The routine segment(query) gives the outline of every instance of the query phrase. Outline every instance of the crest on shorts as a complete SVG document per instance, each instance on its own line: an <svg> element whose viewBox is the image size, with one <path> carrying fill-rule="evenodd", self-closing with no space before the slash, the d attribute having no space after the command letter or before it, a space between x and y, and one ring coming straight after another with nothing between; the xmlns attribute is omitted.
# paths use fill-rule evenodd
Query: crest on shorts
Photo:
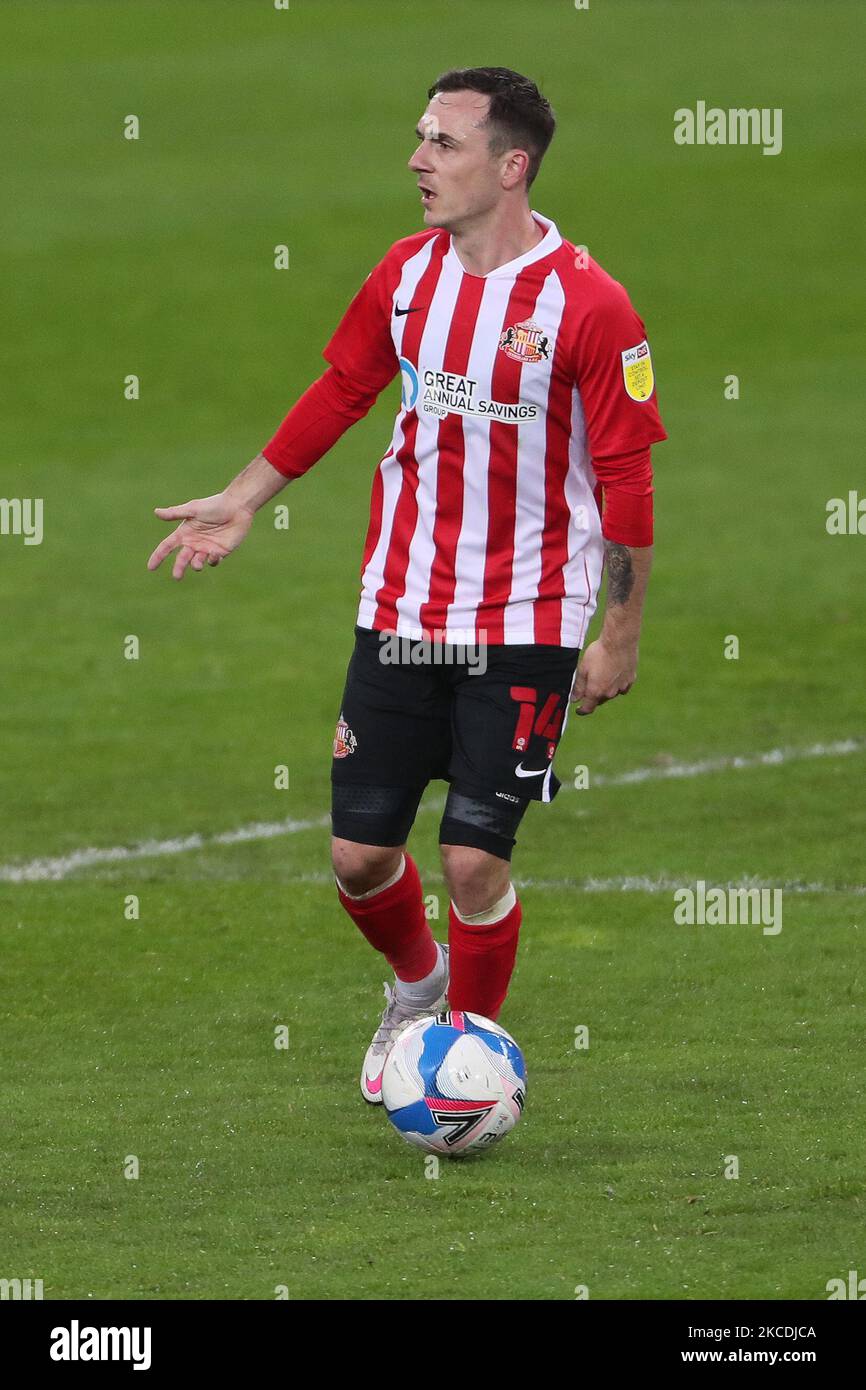
<svg viewBox="0 0 866 1390"><path fill-rule="evenodd" d="M500 338L499 347L510 359L523 363L531 363L549 359L551 350L550 337L546 330L530 319L506 328Z"/></svg>
<svg viewBox="0 0 866 1390"><path fill-rule="evenodd" d="M641 403L649 400L654 388L654 375L650 351L647 340L645 339L634 347L624 350L621 354L623 375L626 392L631 399Z"/></svg>
<svg viewBox="0 0 866 1390"><path fill-rule="evenodd" d="M354 752L357 746L357 739L347 724L341 712L336 728L333 747L333 758L344 758Z"/></svg>

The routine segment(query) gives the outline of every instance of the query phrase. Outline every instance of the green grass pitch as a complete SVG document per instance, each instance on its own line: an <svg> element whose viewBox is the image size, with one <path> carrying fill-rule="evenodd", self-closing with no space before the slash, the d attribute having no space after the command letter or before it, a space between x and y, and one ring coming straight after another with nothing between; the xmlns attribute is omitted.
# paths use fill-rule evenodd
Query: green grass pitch
<svg viewBox="0 0 866 1390"><path fill-rule="evenodd" d="M862 160L862 6L735 0L563 3L325 4L82 2L4 5L2 55L8 160L0 218L5 274L1 496L44 498L43 544L0 535L3 755L0 761L0 1115L0 1278L43 1278L46 1298L293 1299L573 1299L582 1285L592 1299L825 1298L827 1280L866 1270L864 1136L863 535L828 536L826 502L864 485L859 343L864 306L855 169ZM669 442L656 449L656 561L635 692L568 727L558 758L563 794L526 818L514 863L526 910L519 964L502 1019L527 1053L527 1114L512 1138L479 1162L442 1164L438 1178L358 1096L357 1072L380 1006L382 967L338 909L327 869L328 755L351 638L371 476L394 412L397 383L306 479L286 492L288 532L265 509L243 549L219 570L175 584L144 566L163 530L151 508L216 491L253 456L322 365L320 351L352 293L391 242L422 226L407 158L428 85L446 66L500 63L530 72L550 98L561 122L532 201L627 286L650 331ZM676 146L673 111L697 103L783 109L784 151ZM783 887L784 927L676 925L672 889L699 881ZM435 843L441 784L430 788L411 843L444 931L447 914ZM291 820L295 830L225 841L224 831ZM69 858L153 841L150 854ZM688 777L659 775L680 764L711 764ZM140 400L124 399L126 375L140 376ZM122 138L127 115L140 117L140 139ZM289 767L289 790L274 789L275 765ZM288 271L272 264L278 243L290 247ZM569 785L579 763L599 785Z"/></svg>

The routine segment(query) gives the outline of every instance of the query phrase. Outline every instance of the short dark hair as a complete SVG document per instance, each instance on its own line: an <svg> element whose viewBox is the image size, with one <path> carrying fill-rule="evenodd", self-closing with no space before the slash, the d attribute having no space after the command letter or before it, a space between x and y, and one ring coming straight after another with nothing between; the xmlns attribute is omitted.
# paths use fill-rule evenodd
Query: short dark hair
<svg viewBox="0 0 866 1390"><path fill-rule="evenodd" d="M498 67L475 67L450 70L441 75L428 91L428 99L438 93L468 90L488 95L490 99L486 123L489 128L489 149L494 156L514 147L524 148L529 156L527 188L532 184L555 132L556 120L550 104L532 80L510 69Z"/></svg>

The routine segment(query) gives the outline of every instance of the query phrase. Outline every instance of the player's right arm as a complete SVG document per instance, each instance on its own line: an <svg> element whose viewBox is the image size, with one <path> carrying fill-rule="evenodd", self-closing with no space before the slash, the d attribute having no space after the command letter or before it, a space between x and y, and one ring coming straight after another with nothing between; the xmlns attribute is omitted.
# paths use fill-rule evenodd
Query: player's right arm
<svg viewBox="0 0 866 1390"><path fill-rule="evenodd" d="M175 506L155 508L155 514L163 520L180 523L151 553L147 569L156 570L167 556L177 551L172 571L173 578L181 580L188 567L200 572L206 564L214 566L239 546L250 529L255 514L289 482L301 476L330 449L341 435L370 409L380 393L397 373L398 365L390 332L390 282L394 274L387 258L372 271L353 300L323 354L330 365L327 371L307 389L286 417L273 437L239 475L220 493Z"/></svg>
<svg viewBox="0 0 866 1390"><path fill-rule="evenodd" d="M206 563L213 567L240 545L249 530L256 511L266 504L290 481L301 476L333 446L342 434L371 408L381 388L377 386L359 386L333 366L305 391L282 423L274 438L221 493L175 506L154 509L159 518L180 523L151 554L147 568L155 570L170 553L178 551L172 572L175 579L181 579L188 567L200 572Z"/></svg>
<svg viewBox="0 0 866 1390"><path fill-rule="evenodd" d="M148 560L148 570L156 570L167 556L177 551L172 571L173 578L180 581L188 567L200 572L206 563L213 567L239 546L251 527L255 512L283 488L290 479L270 464L260 453L221 493L174 506L154 508L156 516L165 521L177 520L179 524L154 550Z"/></svg>

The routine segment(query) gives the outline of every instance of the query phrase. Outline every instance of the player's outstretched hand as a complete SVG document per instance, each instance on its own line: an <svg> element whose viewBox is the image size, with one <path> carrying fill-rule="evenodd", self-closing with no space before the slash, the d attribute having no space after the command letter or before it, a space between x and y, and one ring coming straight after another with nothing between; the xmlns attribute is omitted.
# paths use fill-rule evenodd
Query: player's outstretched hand
<svg viewBox="0 0 866 1390"><path fill-rule="evenodd" d="M164 520L181 522L155 549L148 560L148 570L155 570L169 554L177 550L172 573L174 579L181 580L188 567L200 572L206 564L215 566L241 543L252 525L254 513L221 493L205 498L195 499L181 505L155 508L155 515Z"/></svg>
<svg viewBox="0 0 866 1390"><path fill-rule="evenodd" d="M637 669L637 646L630 644L620 648L608 646L600 639L591 643L585 650L579 664L570 698L577 703L577 714L589 715L600 705L617 696L628 692L636 679Z"/></svg>

